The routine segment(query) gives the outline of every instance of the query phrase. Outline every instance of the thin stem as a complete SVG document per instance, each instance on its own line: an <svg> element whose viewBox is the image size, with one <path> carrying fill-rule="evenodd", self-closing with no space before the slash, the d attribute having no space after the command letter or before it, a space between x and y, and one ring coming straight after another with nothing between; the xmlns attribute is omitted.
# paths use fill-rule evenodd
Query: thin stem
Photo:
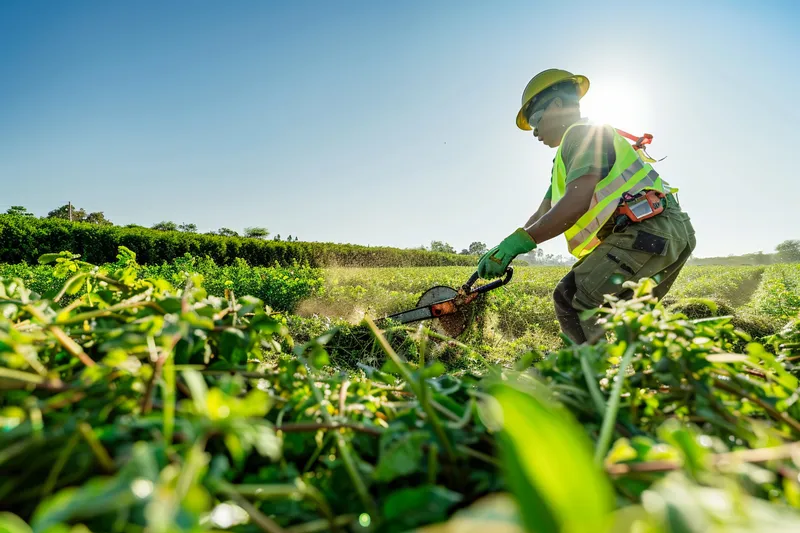
<svg viewBox="0 0 800 533"><path fill-rule="evenodd" d="M378 508L376 503L371 497L364 481L357 469L349 448L341 433L337 432L335 435L335 441L346 470L354 485L360 500L371 516L378 517ZM320 411L323 417L329 425L335 424L330 414L326 408L324 399L315 382L310 370L305 377L317 402L321 406Z"/></svg>
<svg viewBox="0 0 800 533"><path fill-rule="evenodd" d="M138 295L134 297L104 309L96 310L77 314L62 320L57 321L57 325L72 325L103 316L110 315L125 309L140 307L148 307L153 309L162 314L166 314L166 311L155 302L149 301L142 301L147 295Z"/></svg>
<svg viewBox="0 0 800 533"><path fill-rule="evenodd" d="M26 382L27 383L39 385L43 384L47 381L46 377L40 375L8 368L0 367L0 378L9 379ZM60 379L59 381L56 383L60 383Z"/></svg>
<svg viewBox="0 0 800 533"><path fill-rule="evenodd" d="M636 347L635 343L629 341L628 346L619 367L616 380L607 407L601 428L601 431L595 452L595 462L598 466L602 465L603 461L608 449L611 440L619 406L622 388L628 367L631 361Z"/></svg>
<svg viewBox="0 0 800 533"><path fill-rule="evenodd" d="M605 413L605 402L586 355L581 353L579 357L581 364L583 374L591 397L595 405L597 411L602 417Z"/></svg>
<svg viewBox="0 0 800 533"><path fill-rule="evenodd" d="M730 393L749 400L757 404L761 407L773 418L779 421L784 422L791 426L796 432L800 433L800 422L792 418L786 413L782 413L778 411L772 406L756 395L740 389L728 383L715 379L714 382L715 387Z"/></svg>
<svg viewBox="0 0 800 533"><path fill-rule="evenodd" d="M499 468L502 466L499 460L489 455L479 452L468 447L464 445L459 444L457 447L458 451L472 457L483 461L495 467Z"/></svg>
<svg viewBox="0 0 800 533"><path fill-rule="evenodd" d="M173 351L175 346L181 337L181 333L176 333L171 340L171 344L168 349L164 350L155 363L153 373L149 381L144 395L142 399L141 410L142 414L146 414L149 413L152 407L152 395L156 382L160 377L163 366L166 360Z"/></svg>
<svg viewBox="0 0 800 533"><path fill-rule="evenodd" d="M438 473L438 446L436 443L432 443L429 448L428 453L428 466L427 470L428 478L428 483L435 486Z"/></svg>
<svg viewBox="0 0 800 533"><path fill-rule="evenodd" d="M330 423L306 423L302 422L282 424L275 427L275 431L281 431L285 433L300 432L313 432L319 430L351 429L357 432L378 436L384 432L380 429L366 426L354 423L344 422L337 422L333 421Z"/></svg>
<svg viewBox="0 0 800 533"><path fill-rule="evenodd" d="M245 510L256 525L263 531L270 533L285 533L285 530L267 516L262 513L259 509L238 492L234 486L224 481L219 481L219 492L233 499L241 508Z"/></svg>
<svg viewBox="0 0 800 533"><path fill-rule="evenodd" d="M466 351L475 356L482 363L487 367L491 367L491 365L485 357L473 348L457 340L434 331L425 327L421 327L423 332L430 337L447 342Z"/></svg>
<svg viewBox="0 0 800 533"><path fill-rule="evenodd" d="M43 323L44 328L48 329L64 348L72 355L78 358L86 366L95 366L96 364L83 350L81 346L71 338L59 327L49 322L46 316L38 309L31 305L26 305L24 309L38 320Z"/></svg>
<svg viewBox="0 0 800 533"><path fill-rule="evenodd" d="M345 415L346 400L347 392L350 384L349 380L345 379L345 381L341 384L339 394L339 412L340 417Z"/></svg>
<svg viewBox="0 0 800 533"><path fill-rule="evenodd" d="M109 474L113 473L115 469L114 463L107 451L102 445L94 432L93 428L87 423L83 422L78 425L78 429L81 435L89 446L93 454L104 471Z"/></svg>
<svg viewBox="0 0 800 533"><path fill-rule="evenodd" d="M321 519L290 527L285 529L285 533L317 533L329 530L329 528L345 526L355 521L357 517L354 515L344 515L335 518L332 525L329 520Z"/></svg>
<svg viewBox="0 0 800 533"><path fill-rule="evenodd" d="M724 467L736 463L759 463L774 460L790 458L800 450L800 441L789 444L765 448L740 450L712 455L710 460L715 467ZM682 468L683 464L673 461L651 461L651 462L627 464L616 464L608 465L605 469L608 474L617 476L632 473L648 473L672 471Z"/></svg>
<svg viewBox="0 0 800 533"><path fill-rule="evenodd" d="M379 332L377 327L368 316L364 319L385 352L395 364L403 377L418 397L420 404L444 449L446 455L451 462L455 462L456 456L452 445L447 437L440 420L421 389L426 387L424 383L417 384L412 375L402 360Z"/></svg>
<svg viewBox="0 0 800 533"><path fill-rule="evenodd" d="M75 433L69 440L64 448L61 452L56 462L50 472L41 490L41 496L44 497L50 494L55 487L59 476L65 465L72 453L80 438L79 434Z"/></svg>

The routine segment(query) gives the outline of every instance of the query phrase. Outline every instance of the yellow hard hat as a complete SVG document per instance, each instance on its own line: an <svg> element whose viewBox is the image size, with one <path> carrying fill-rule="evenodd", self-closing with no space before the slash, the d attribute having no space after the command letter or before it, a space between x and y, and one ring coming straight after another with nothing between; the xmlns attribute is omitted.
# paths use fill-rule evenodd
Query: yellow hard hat
<svg viewBox="0 0 800 533"><path fill-rule="evenodd" d="M516 118L516 123L519 128L523 130L530 130L532 129L527 120L526 111L529 104L534 97L546 89L558 83L565 81L573 81L577 87L579 100L585 95L589 88L589 81L585 76L579 75L574 75L568 71L557 69L549 69L536 74L527 84L523 92L521 102L521 107Z"/></svg>

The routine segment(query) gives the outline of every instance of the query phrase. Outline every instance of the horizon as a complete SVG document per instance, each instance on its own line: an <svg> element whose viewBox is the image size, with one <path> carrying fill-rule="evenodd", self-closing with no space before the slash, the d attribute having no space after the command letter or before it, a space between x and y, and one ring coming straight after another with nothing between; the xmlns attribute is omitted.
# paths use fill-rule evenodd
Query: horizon
<svg viewBox="0 0 800 533"><path fill-rule="evenodd" d="M554 150L546 148L513 124L523 86L538 71L556 66L589 77L592 86L581 104L585 115L633 133L652 133L655 168L674 187L697 232L696 258L773 252L781 241L800 238L794 198L800 194L800 183L785 176L782 154L791 153L792 127L800 115L782 94L800 83L792 51L800 49L800 36L793 28L800 6L783 0L760 4L714 1L701 6L685 1L656 6L633 10L624 2L576 2L574 18L558 6L533 6L527 2L379 5L349 2L347 8L323 2L218 4L199 0L189 10L177 3L76 1L62 4L10 0L0 5L0 116L0 183L7 185L0 212L19 204L39 216L68 202L89 212L102 211L115 225L138 224L147 227L163 220L196 224L199 232L261 226L274 234L299 236L305 241L413 248L441 240L459 251L475 240L492 247L535 212L547 188ZM541 245L545 254L569 256L561 235Z"/></svg>

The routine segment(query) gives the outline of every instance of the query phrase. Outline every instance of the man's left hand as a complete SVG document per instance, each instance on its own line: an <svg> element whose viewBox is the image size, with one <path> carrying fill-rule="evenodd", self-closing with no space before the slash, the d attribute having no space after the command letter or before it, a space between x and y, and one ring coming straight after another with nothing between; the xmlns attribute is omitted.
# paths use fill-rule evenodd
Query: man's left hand
<svg viewBox="0 0 800 533"><path fill-rule="evenodd" d="M517 255L528 252L536 248L536 243L523 228L518 228L516 231L507 237L497 246L491 249L485 254L481 258L478 265L478 273L481 278L486 279L496 278L502 276L511 262Z"/></svg>

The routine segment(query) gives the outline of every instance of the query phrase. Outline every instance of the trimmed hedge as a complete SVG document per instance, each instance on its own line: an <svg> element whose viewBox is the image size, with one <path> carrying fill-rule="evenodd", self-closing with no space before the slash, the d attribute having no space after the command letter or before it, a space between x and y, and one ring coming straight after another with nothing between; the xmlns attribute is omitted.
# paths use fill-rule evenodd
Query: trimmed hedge
<svg viewBox="0 0 800 533"><path fill-rule="evenodd" d="M81 255L81 259L90 263L101 264L115 261L119 246L125 246L135 252L139 264L156 264L173 261L187 253L195 257L210 257L217 265L231 265L238 257L255 266L291 265L296 262L314 267L350 266L384 267L393 266L471 266L477 264L477 257L386 247L370 247L346 244L272 241L240 237L230 237L157 230L135 227L101 226L93 224L55 219L40 219L10 215L0 215L0 262L34 264L42 254L68 250Z"/></svg>

